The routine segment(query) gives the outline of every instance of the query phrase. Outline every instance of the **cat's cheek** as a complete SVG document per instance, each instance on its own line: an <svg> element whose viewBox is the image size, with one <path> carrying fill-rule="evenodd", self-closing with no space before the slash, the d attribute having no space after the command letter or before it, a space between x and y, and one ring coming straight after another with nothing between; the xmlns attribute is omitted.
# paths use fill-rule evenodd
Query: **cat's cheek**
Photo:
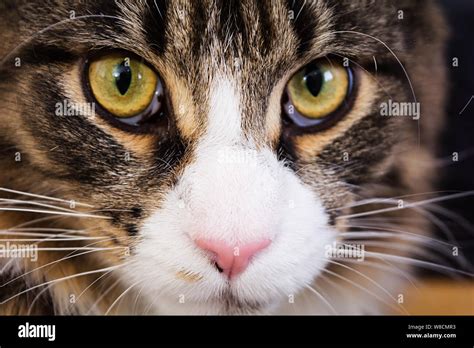
<svg viewBox="0 0 474 348"><path fill-rule="evenodd" d="M288 190L292 195L289 206L281 207L285 210L284 217L280 223L280 229L265 257L257 258L248 271L243 273L236 282L235 287L237 293L261 303L287 305L298 305L298 296L303 291L307 290L306 286L311 286L313 282L327 265L326 250L337 239L337 232L327 224L328 218L321 203L315 198L313 193L306 187L291 173L287 178L286 183Z"/></svg>

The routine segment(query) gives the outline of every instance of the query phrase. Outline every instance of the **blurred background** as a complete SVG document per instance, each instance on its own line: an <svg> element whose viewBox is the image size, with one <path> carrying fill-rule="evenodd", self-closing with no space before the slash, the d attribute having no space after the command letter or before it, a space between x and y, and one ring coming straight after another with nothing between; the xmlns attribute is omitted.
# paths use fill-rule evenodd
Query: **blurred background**
<svg viewBox="0 0 474 348"><path fill-rule="evenodd" d="M438 154L439 164L438 169L442 175L436 191L450 193L474 191L474 47L473 43L474 35L474 0L440 0L444 12L451 30L451 34L446 53L446 65L448 69L449 93L448 98L446 123L440 141ZM424 270L419 272L421 277L420 291L410 290L406 307L411 314L467 314L474 315L474 283L472 278L464 277L448 276ZM458 215L458 217L448 218L444 216L438 215L451 231L459 246L461 246L461 251L471 264L470 271L469 266L465 267L466 271L473 272L472 265L474 261L474 194L463 198L444 201L441 206ZM459 60L459 67L453 67L451 61L456 56ZM436 238L447 240L446 235L438 230ZM452 161L454 151L459 154L459 162ZM447 265L460 269L460 265L448 262Z"/></svg>
<svg viewBox="0 0 474 348"><path fill-rule="evenodd" d="M474 191L474 97L474 74L474 0L442 0L442 4L452 31L450 41L446 51L447 66L451 66L452 57L459 57L459 67L453 67L448 70L450 85L451 83L447 109L447 120L442 138L438 156L441 159L449 159L442 171L442 180L439 185L439 190ZM474 196L463 199L447 201L443 204L446 208L456 212L474 224ZM457 224L450 226L464 247L466 255L474 263L474 231L468 231ZM459 162L450 161L454 152L459 152Z"/></svg>

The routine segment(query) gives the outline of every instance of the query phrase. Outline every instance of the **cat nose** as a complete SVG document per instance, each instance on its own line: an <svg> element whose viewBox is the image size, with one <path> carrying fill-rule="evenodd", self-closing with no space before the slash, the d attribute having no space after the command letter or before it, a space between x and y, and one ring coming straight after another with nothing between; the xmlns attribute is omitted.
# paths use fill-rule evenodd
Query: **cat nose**
<svg viewBox="0 0 474 348"><path fill-rule="evenodd" d="M195 242L198 247L203 250L210 253L211 260L215 262L220 272L224 273L229 279L234 277L243 272L247 268L252 257L270 245L271 241L267 239L261 240L259 241L233 247L222 241L218 241L202 239L196 239Z"/></svg>

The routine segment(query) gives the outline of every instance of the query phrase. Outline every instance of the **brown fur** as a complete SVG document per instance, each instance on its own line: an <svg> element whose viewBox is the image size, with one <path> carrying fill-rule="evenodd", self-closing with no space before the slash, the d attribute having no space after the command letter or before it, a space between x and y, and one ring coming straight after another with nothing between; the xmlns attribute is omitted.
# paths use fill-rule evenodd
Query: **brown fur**
<svg viewBox="0 0 474 348"><path fill-rule="evenodd" d="M0 60L0 106L2 110L0 133L0 187L86 203L93 207L76 206L75 211L103 215L105 219L56 217L30 225L36 227L86 229L88 236L110 238L93 245L111 249L87 254L58 262L70 252L41 252L37 263L22 260L1 275L3 282L22 276L0 289L2 301L12 298L0 306L0 314L104 313L125 288L121 279L114 274L97 273L43 285L61 278L123 263L141 237L126 230L132 226L138 230L144 218L160 205L160 200L193 157L193 146L206 129L208 100L205 87L215 78L213 68L222 60L234 74L242 77L244 130L248 137L285 154L302 179L321 197L327 209L338 208L362 198L399 196L432 191L433 173L418 164L431 162L438 132L442 122L444 73L442 65L442 53L446 30L438 10L431 2L403 1L394 5L387 1L310 1L294 24L290 19L284 2L261 3L242 1L240 22L220 22L220 3L212 1L195 2L173 1L166 7L166 27L155 45L147 41L146 17L161 22L152 1L119 1L117 7L86 1L47 1L41 6L24 2L3 1L0 6ZM48 117L48 107L65 96L77 102L86 101L81 80L81 69L89 51L118 48L133 52L145 60L159 72L168 90L173 113L170 133L133 134L115 127L99 116L83 120L83 129L75 120L60 122ZM304 65L328 54L350 57L352 66L359 65L371 72L361 70L357 96L350 111L337 125L322 132L288 135L282 130L280 100L287 80ZM407 80L393 56L380 41L354 32L359 32L379 38L395 52L407 70L422 108L420 145L415 121L404 119L382 120L376 116L379 104L389 96L402 102L412 98ZM1 212L0 228L8 229L46 216L39 214ZM74 58L43 63L34 55L45 47L62 47ZM298 55L299 39L297 24L313 17L313 31L303 53ZM141 304L134 308L134 293L113 309L118 313L139 312ZM67 20L70 9L74 9L77 17L102 12L122 19L100 18ZM428 222L422 219L401 228L415 228L424 234L429 230ZM42 241L40 246L71 246L70 242ZM386 216L420 217L411 211L402 210ZM387 174L394 171L400 176L396 185L387 182ZM406 21L397 21L394 7L405 10ZM197 282L197 275L181 272L178 277ZM384 277L383 271L365 270L374 278ZM1 198L22 199L21 195L0 193ZM341 274L350 278L361 278L347 270L339 269ZM378 59L381 71L373 72L373 55ZM40 30L63 20L67 21L39 34ZM15 56L23 59L21 68L14 68ZM338 220L337 225L342 231L350 221ZM356 182L361 189L355 192L348 182ZM259 6L263 6L268 18L258 14ZM345 152L349 152L350 162L341 160ZM21 153L21 162L14 161L16 152ZM352 209L338 213L352 213L363 210ZM75 304L69 300L82 294ZM100 298L106 289L111 289L107 296ZM61 96L52 91L55 84ZM18 292L32 288L16 298ZM165 47L159 47L165 37Z"/></svg>

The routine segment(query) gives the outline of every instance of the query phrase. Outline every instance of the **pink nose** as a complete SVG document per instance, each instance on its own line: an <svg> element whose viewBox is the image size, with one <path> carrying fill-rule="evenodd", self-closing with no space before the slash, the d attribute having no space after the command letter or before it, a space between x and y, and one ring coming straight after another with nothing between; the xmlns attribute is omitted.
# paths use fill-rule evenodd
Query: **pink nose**
<svg viewBox="0 0 474 348"><path fill-rule="evenodd" d="M227 277L232 278L243 272L247 267L251 258L260 251L267 247L272 242L267 239L243 245L233 247L221 241L208 240L204 239L198 239L194 241L198 247L204 250L212 253L211 259L216 262L216 263L219 268Z"/></svg>

